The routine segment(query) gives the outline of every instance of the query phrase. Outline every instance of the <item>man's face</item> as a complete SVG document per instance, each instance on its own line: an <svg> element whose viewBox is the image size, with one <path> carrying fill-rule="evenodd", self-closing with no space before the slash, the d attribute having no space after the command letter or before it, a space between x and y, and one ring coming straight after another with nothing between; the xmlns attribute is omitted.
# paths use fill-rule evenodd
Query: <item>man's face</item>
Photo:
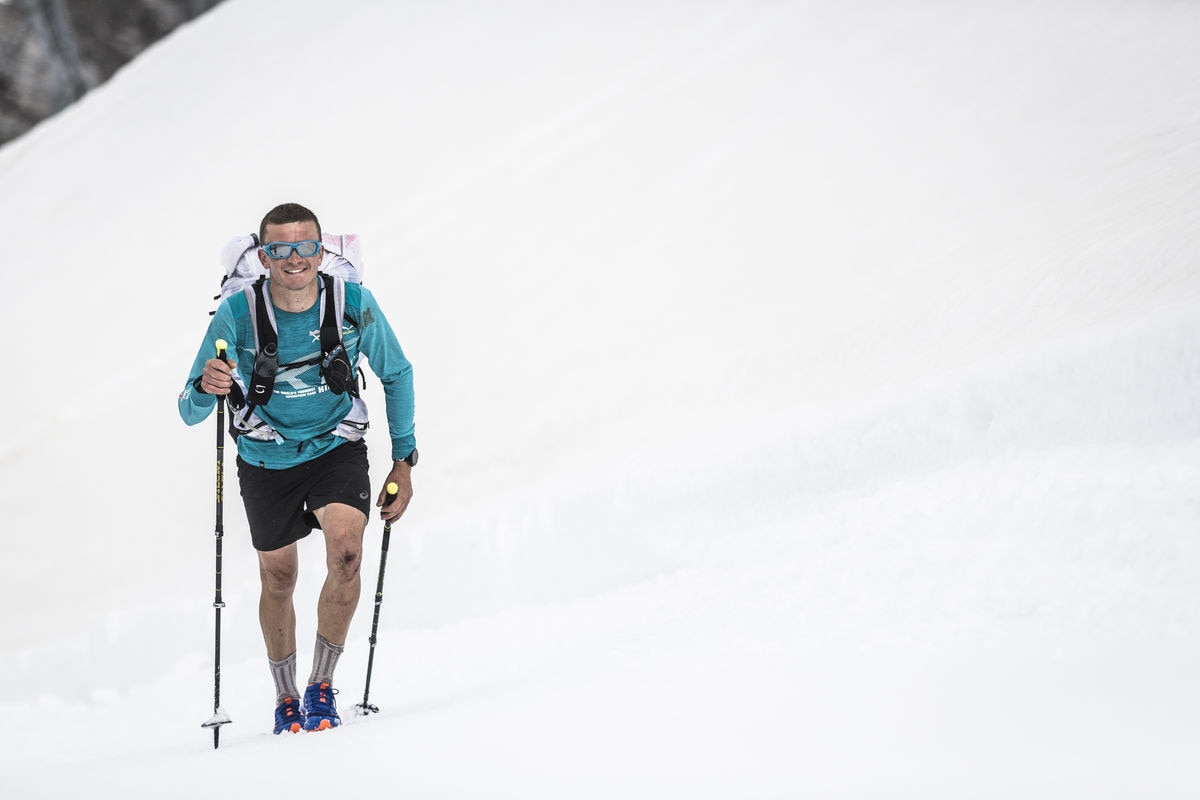
<svg viewBox="0 0 1200 800"><path fill-rule="evenodd" d="M323 259L323 252L319 251L315 255L308 257L301 257L293 248L287 258L281 259L270 258L262 249L258 253L261 263L268 269L272 283L276 287L290 291L301 291L315 284L317 277L317 271ZM316 224L310 221L278 225L268 224L265 228L263 246L276 242L296 243L307 240L320 241Z"/></svg>

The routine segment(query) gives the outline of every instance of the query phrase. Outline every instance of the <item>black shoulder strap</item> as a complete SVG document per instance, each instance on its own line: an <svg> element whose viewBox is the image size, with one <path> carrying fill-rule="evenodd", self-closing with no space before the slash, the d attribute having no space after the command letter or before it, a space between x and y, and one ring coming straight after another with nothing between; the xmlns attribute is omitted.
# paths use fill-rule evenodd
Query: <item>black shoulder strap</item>
<svg viewBox="0 0 1200 800"><path fill-rule="evenodd" d="M355 367L350 362L342 341L342 315L345 303L345 282L321 272L326 297L320 331L320 339L322 352L321 361L322 374L331 391L337 394L348 393L354 397L360 397Z"/></svg>
<svg viewBox="0 0 1200 800"><path fill-rule="evenodd" d="M265 405L271 397L278 365L278 335L272 323L265 295L265 277L260 277L253 286L255 295L256 355L253 372L248 388L247 402L252 405L259 406Z"/></svg>
<svg viewBox="0 0 1200 800"><path fill-rule="evenodd" d="M320 340L323 360L341 345L341 325L336 311L335 285L333 276L324 273L320 273L324 284L325 296L324 312L320 329Z"/></svg>

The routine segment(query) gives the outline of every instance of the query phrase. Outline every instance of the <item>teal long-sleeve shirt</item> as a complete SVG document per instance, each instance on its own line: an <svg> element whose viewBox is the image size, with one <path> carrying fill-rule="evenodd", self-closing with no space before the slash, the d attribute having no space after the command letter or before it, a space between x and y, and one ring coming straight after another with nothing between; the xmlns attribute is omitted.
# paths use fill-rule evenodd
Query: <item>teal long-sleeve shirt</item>
<svg viewBox="0 0 1200 800"><path fill-rule="evenodd" d="M263 441L244 436L237 438L238 453L246 462L272 469L282 469L304 463L333 449L346 440L328 433L349 414L352 402L350 395L330 392L316 364L288 367L320 355L319 331L325 290L322 285L317 302L306 311L293 313L275 309L278 332L278 359L280 366L270 401L255 411L282 436L282 441ZM346 283L342 339L351 363L355 365L361 352L383 386L393 459L405 459L415 447L413 370L383 312L371 292L360 284ZM195 389L206 361L215 356L217 339L225 339L238 374L248 381L253 371L255 336L245 294L240 291L223 300L213 317L178 400L179 415L190 426L205 420L216 407L216 397ZM269 281L264 293L269 298Z"/></svg>

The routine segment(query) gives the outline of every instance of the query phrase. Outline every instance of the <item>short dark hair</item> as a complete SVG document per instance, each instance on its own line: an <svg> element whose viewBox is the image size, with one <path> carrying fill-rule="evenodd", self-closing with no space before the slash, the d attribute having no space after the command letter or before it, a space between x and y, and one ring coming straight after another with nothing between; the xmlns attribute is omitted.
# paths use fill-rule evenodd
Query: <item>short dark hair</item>
<svg viewBox="0 0 1200 800"><path fill-rule="evenodd" d="M265 235L265 228L269 225L281 225L291 223L312 222L316 225L318 233L318 241L321 237L321 227L319 221L314 213L304 206L294 203L285 203L275 207L265 215L260 224L259 233L260 243L264 243Z"/></svg>

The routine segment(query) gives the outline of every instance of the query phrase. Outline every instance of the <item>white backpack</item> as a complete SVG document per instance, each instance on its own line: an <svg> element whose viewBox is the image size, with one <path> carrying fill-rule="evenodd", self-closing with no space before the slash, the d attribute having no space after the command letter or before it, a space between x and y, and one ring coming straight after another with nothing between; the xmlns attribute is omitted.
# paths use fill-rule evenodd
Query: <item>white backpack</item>
<svg viewBox="0 0 1200 800"><path fill-rule="evenodd" d="M257 255L259 240L255 233L231 239L221 251L221 263L226 271L216 301L243 291L246 295L255 334L255 354L265 341L275 342L275 324L270 301L264 301L265 291L263 281L269 275ZM345 302L345 282L361 283L363 271L360 237L355 234L326 234L322 236L324 255L319 271L325 286L326 306L322 314L321 341L323 358L335 349L344 351L340 344ZM243 435L256 439L282 441L281 437L255 411L255 406L265 404L270 397L275 368L271 367L269 380L259 373L257 357L255 369L246 388L236 383L230 398L231 420L230 429L235 439ZM351 411L331 433L352 440L361 439L368 426L366 406L359 395L358 382L362 374L357 365L352 369L347 362L349 384L347 388L353 399ZM264 397L261 403L253 402L254 397ZM360 352L358 360L360 365L363 357Z"/></svg>

